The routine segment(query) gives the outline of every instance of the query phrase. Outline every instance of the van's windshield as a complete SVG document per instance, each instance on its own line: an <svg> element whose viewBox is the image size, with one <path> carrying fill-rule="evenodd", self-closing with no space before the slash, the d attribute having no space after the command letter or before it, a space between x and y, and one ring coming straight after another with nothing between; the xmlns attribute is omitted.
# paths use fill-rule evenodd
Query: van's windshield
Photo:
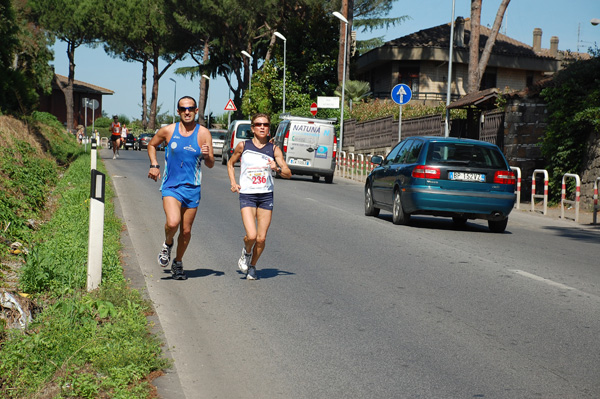
<svg viewBox="0 0 600 399"><path fill-rule="evenodd" d="M254 136L251 130L251 125L249 124L240 124L237 128L236 134L236 138L241 139L250 139Z"/></svg>

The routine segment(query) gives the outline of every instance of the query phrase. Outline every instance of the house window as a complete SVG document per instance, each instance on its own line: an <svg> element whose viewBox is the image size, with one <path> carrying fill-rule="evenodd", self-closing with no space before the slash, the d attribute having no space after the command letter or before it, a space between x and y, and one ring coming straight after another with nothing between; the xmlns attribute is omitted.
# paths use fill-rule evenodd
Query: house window
<svg viewBox="0 0 600 399"><path fill-rule="evenodd" d="M480 90L484 90L490 88L496 88L497 86L497 72L496 68L488 68L484 73L482 78L481 81Z"/></svg>
<svg viewBox="0 0 600 399"><path fill-rule="evenodd" d="M526 74L526 87L529 87L533 85L534 74L533 71L527 71Z"/></svg>
<svg viewBox="0 0 600 399"><path fill-rule="evenodd" d="M419 91L419 70L412 68L399 68L399 75L398 84L405 84L410 87L410 88L413 93Z"/></svg>

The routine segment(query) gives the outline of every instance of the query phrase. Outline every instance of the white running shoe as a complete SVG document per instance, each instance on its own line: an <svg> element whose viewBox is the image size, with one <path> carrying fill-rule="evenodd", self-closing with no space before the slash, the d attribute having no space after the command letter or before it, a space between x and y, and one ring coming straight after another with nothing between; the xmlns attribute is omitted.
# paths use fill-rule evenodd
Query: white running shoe
<svg viewBox="0 0 600 399"><path fill-rule="evenodd" d="M158 262L161 267L166 267L169 265L171 258L171 252L173 245L169 246L165 243L164 242L161 250L158 255Z"/></svg>
<svg viewBox="0 0 600 399"><path fill-rule="evenodd" d="M254 266L249 266L247 276L247 280L257 280L256 269Z"/></svg>
<svg viewBox="0 0 600 399"><path fill-rule="evenodd" d="M116 155L113 155L113 159L112 157L113 160L116 159Z"/></svg>
<svg viewBox="0 0 600 399"><path fill-rule="evenodd" d="M252 254L250 253L251 254L246 253L245 248L242 249L242 254L238 261L238 264L239 270L243 272L243 273L247 273Z"/></svg>

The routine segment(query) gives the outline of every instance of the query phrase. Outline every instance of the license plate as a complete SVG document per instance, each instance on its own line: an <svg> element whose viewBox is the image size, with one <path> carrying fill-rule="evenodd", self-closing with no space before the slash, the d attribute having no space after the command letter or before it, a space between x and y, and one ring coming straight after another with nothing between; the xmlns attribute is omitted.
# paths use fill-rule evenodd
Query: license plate
<svg viewBox="0 0 600 399"><path fill-rule="evenodd" d="M468 181L477 182L485 182L485 174L472 173L460 172L449 172L449 179L452 180Z"/></svg>
<svg viewBox="0 0 600 399"><path fill-rule="evenodd" d="M306 166L310 166L310 162L309 160L297 159L290 159L289 162L289 164L299 165Z"/></svg>

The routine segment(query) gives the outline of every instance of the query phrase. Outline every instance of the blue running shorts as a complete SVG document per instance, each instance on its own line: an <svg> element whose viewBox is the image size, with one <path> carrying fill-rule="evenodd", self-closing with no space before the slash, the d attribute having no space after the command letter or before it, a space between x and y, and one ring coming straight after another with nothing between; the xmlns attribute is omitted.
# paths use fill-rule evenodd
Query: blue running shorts
<svg viewBox="0 0 600 399"><path fill-rule="evenodd" d="M162 197L172 197L178 200L182 205L182 207L189 208L198 208L201 197L201 186L183 185L173 188L162 188Z"/></svg>
<svg viewBox="0 0 600 399"><path fill-rule="evenodd" d="M240 205L240 209L247 207L258 208L269 210L273 211L273 198L274 200L273 192L266 192L268 193L250 194L239 193Z"/></svg>

